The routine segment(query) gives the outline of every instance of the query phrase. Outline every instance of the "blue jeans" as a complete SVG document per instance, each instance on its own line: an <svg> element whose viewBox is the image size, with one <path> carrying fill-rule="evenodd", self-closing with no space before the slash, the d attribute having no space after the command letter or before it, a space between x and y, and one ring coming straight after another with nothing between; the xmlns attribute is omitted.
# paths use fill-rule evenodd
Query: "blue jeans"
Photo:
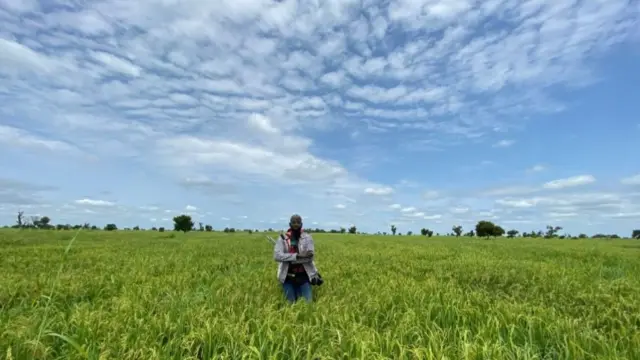
<svg viewBox="0 0 640 360"><path fill-rule="evenodd" d="M285 296L290 303L294 303L297 300L302 297L308 302L312 302L312 288L310 283L306 282L300 285L296 285L287 281L283 285L283 289Z"/></svg>

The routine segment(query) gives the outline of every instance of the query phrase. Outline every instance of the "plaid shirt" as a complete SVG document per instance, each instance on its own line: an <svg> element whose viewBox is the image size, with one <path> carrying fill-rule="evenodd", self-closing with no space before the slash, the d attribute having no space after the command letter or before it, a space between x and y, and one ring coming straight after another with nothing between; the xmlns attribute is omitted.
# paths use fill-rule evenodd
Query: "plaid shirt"
<svg viewBox="0 0 640 360"><path fill-rule="evenodd" d="M314 257L301 259L297 259L297 253L290 253L286 240L286 234L281 234L276 241L274 248L274 260L279 262L277 274L278 280L282 283L284 283L286 279L290 264L301 264L309 277L310 278L314 277L318 272L314 262ZM314 251L314 244L312 236L310 234L303 231L298 242L299 249L302 251Z"/></svg>

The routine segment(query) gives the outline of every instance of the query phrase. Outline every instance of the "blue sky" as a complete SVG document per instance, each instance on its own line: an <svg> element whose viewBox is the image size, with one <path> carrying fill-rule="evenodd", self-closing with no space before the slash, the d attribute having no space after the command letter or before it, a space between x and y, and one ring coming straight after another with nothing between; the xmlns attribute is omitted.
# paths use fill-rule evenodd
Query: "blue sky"
<svg viewBox="0 0 640 360"><path fill-rule="evenodd" d="M226 1L135 1L109 0L78 3L69 1L0 0L0 223L12 224L19 209L31 216L48 215L54 223L115 223L120 227L171 226L171 217L185 212L213 227L284 228L291 213L301 213L307 227L336 228L353 224L365 232L386 231L394 223L402 233L426 227L445 234L457 223L470 230L478 220L492 220L508 229L531 231L558 224L571 234L605 232L626 235L640 226L640 159L637 142L640 131L640 2L619 0L537 0L523 1L419 0L373 1L333 0L314 2L242 0Z"/></svg>

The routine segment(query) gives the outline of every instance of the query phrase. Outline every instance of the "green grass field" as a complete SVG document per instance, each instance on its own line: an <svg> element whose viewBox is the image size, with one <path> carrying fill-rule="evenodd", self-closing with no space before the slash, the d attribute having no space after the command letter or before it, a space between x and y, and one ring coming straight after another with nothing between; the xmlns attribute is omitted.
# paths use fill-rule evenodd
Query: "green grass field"
<svg viewBox="0 0 640 360"><path fill-rule="evenodd" d="M76 232L0 230L0 357L22 359L422 359L640 359L640 241L509 239L497 240L316 234L316 261L326 283L314 289L315 303L286 305L276 278L276 264L272 258L272 247L261 234L125 232L81 231L65 256L65 249Z"/></svg>

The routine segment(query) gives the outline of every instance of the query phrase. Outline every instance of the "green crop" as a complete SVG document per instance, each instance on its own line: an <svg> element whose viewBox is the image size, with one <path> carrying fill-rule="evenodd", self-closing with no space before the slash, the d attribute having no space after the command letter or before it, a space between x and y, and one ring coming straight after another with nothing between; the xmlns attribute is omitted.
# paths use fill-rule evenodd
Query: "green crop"
<svg viewBox="0 0 640 360"><path fill-rule="evenodd" d="M276 277L276 264L272 258L272 248L262 234L182 233L143 231L128 232L80 231L73 243L74 231L22 231L0 231L0 356L9 359L354 359L640 359L640 243L636 240L582 240L431 238L419 236L375 236L315 234L316 262L326 282L322 287L314 287L314 303L286 304Z"/></svg>

